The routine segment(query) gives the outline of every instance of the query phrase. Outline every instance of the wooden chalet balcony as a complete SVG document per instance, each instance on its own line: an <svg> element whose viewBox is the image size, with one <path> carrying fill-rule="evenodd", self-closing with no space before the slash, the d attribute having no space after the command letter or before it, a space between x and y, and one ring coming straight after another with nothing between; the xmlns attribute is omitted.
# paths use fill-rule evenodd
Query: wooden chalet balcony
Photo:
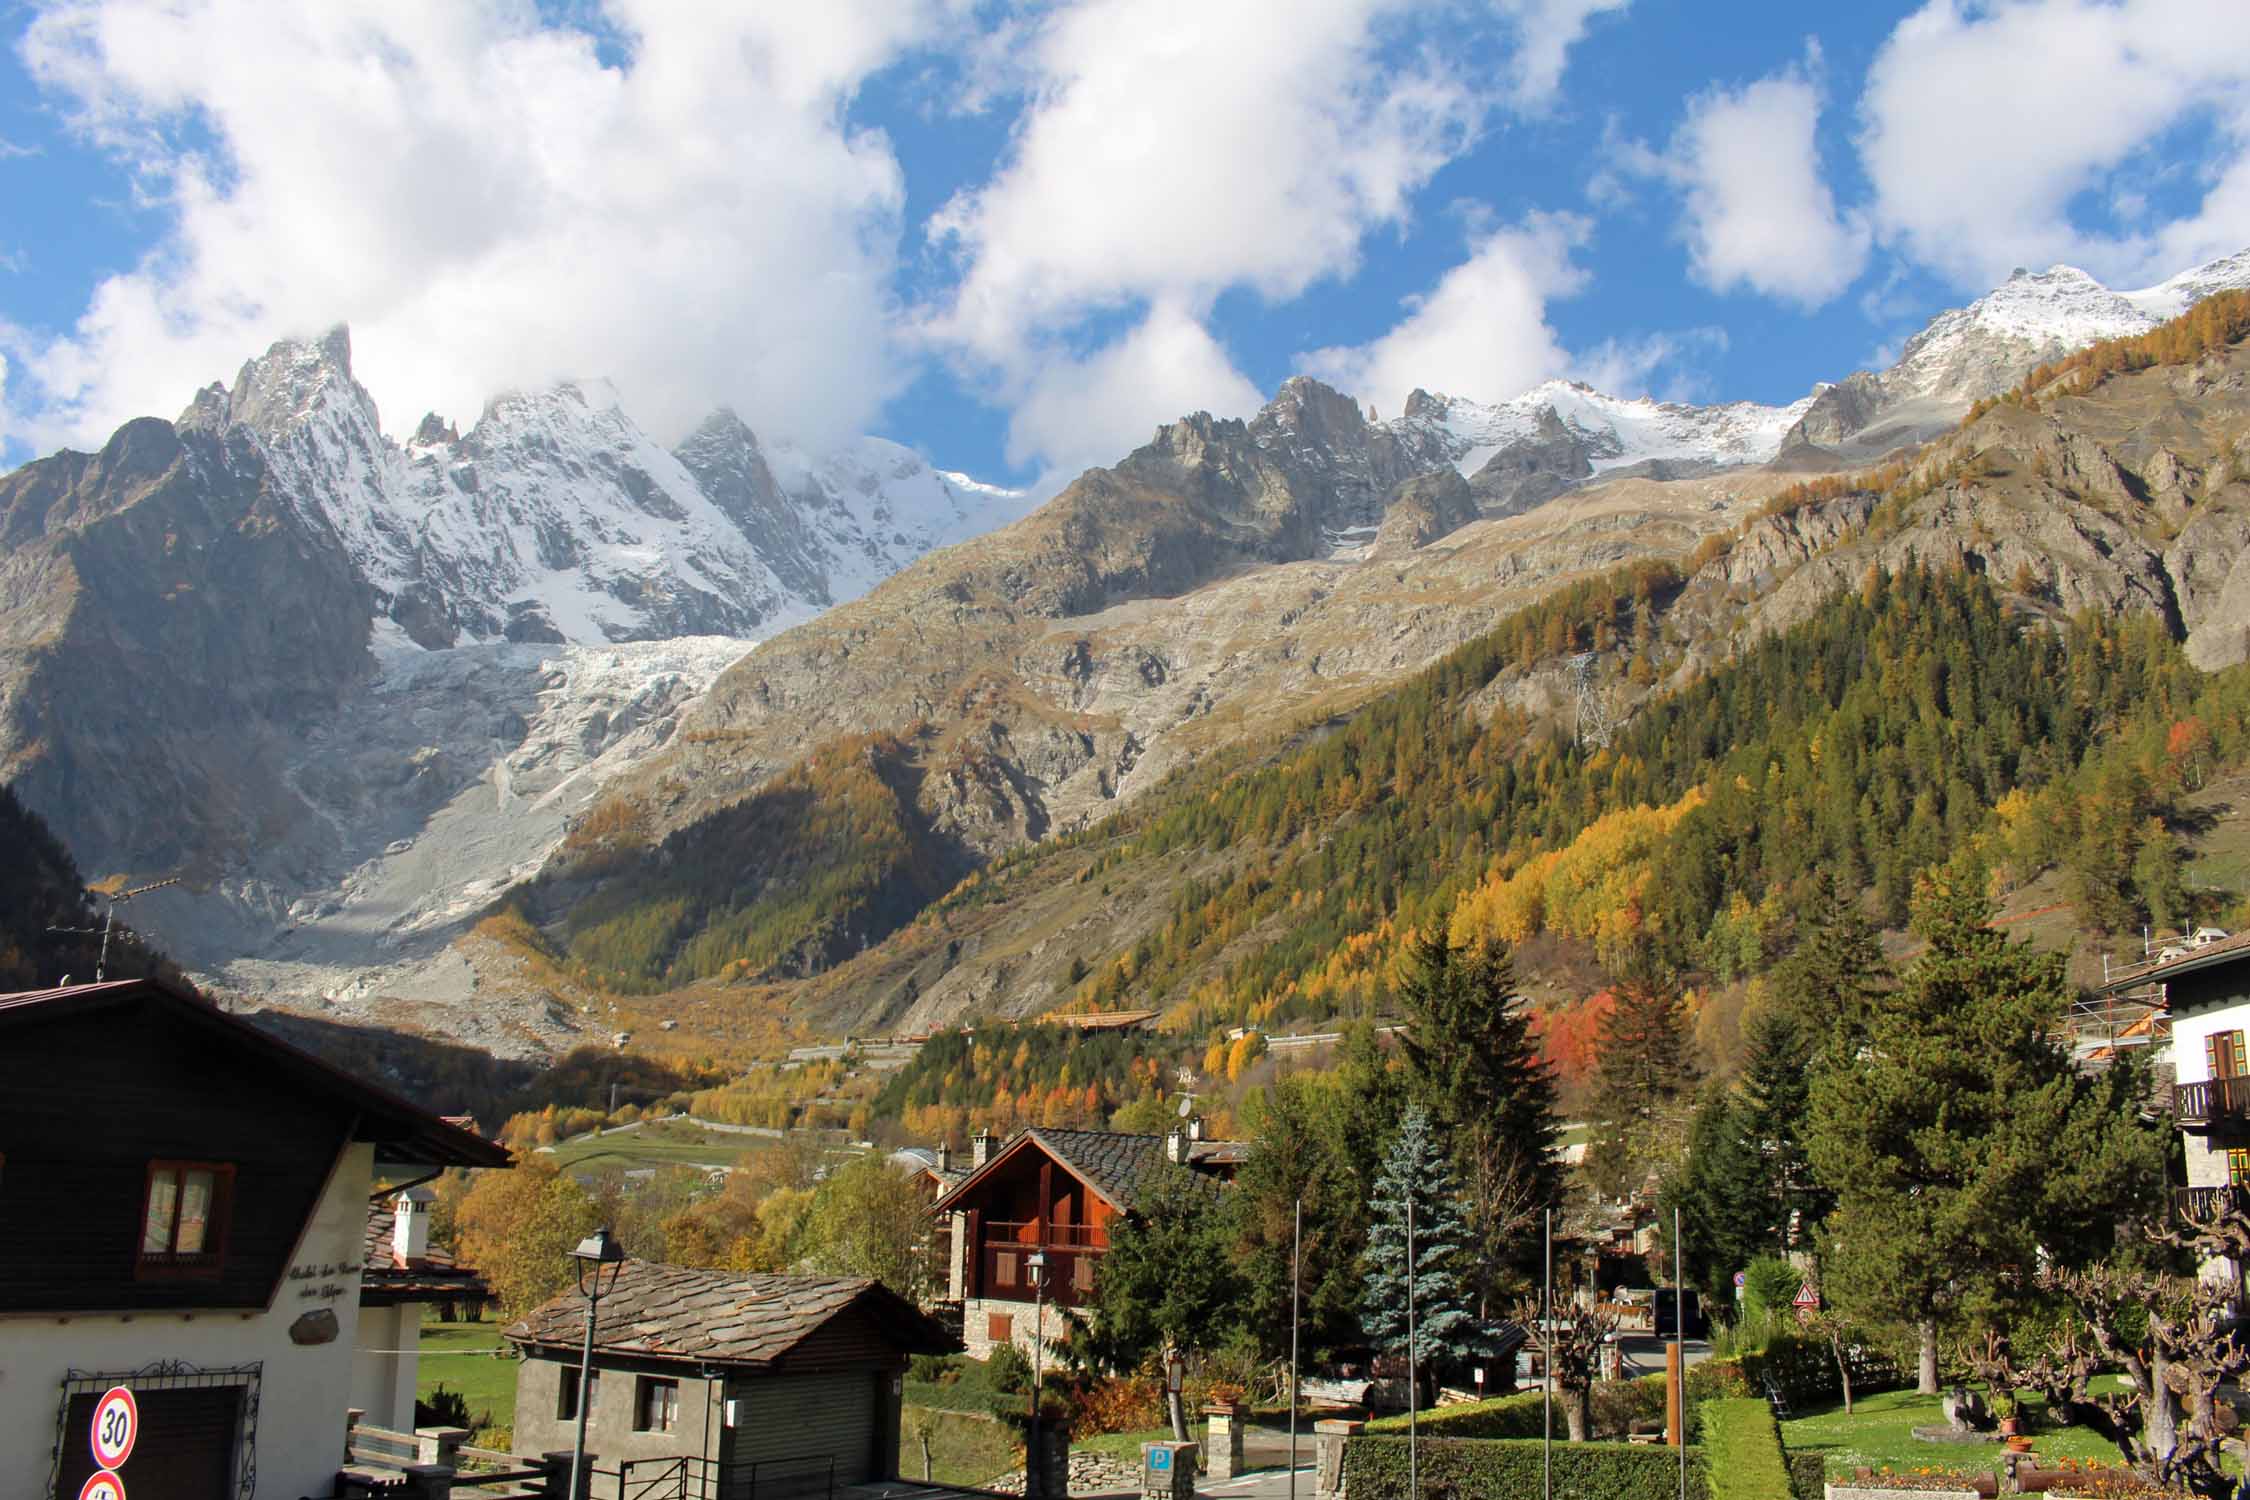
<svg viewBox="0 0 2250 1500"><path fill-rule="evenodd" d="M982 1296L1025 1301L1034 1301L1034 1287L1026 1262L1032 1251L1043 1252L1047 1261L1043 1291L1047 1301L1074 1306L1092 1300L1095 1268L1108 1246L1103 1226L1079 1224L1040 1224L1037 1220L1020 1222L988 1221L983 1226L983 1242L979 1249Z"/></svg>
<svg viewBox="0 0 2250 1500"><path fill-rule="evenodd" d="M2230 1122L2250 1123L2250 1078L2240 1076L2174 1085L2174 1113L2177 1121L2184 1125Z"/></svg>
<svg viewBox="0 0 2250 1500"><path fill-rule="evenodd" d="M2174 1188L2171 1195L2174 1217L2187 1222L2207 1222L2229 1208L2250 1212L2250 1188L2231 1186Z"/></svg>

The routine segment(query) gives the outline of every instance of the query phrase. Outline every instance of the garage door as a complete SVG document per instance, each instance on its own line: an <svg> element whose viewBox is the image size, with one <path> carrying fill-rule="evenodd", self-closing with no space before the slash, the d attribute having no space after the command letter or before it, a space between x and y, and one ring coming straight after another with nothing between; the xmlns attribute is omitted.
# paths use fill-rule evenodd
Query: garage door
<svg viewBox="0 0 2250 1500"><path fill-rule="evenodd" d="M236 1500L236 1459L246 1387L239 1385L207 1385L191 1388L135 1391L141 1426L131 1454L120 1473L132 1500ZM58 1500L74 1500L95 1469L89 1435L93 1412L101 1393L72 1394L66 1407L63 1448L55 1493Z"/></svg>
<svg viewBox="0 0 2250 1500"><path fill-rule="evenodd" d="M832 1461L836 1485L859 1483L873 1477L880 1375L864 1371L752 1379L729 1383L737 1424L730 1434L729 1494L754 1494L761 1500L788 1495L826 1494Z"/></svg>

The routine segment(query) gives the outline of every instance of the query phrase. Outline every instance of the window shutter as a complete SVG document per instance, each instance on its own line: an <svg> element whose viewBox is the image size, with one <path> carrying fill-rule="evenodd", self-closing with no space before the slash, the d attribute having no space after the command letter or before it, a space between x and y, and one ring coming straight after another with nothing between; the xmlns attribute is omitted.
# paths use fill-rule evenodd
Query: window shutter
<svg viewBox="0 0 2250 1500"><path fill-rule="evenodd" d="M2214 1079L2223 1076L2221 1070L2219 1046L2221 1037L2219 1033L2213 1033L2206 1036L2206 1052L2207 1076Z"/></svg>
<svg viewBox="0 0 2250 1500"><path fill-rule="evenodd" d="M1007 1343L1012 1341L1012 1315L1002 1314L990 1314L988 1320L987 1338L994 1343Z"/></svg>

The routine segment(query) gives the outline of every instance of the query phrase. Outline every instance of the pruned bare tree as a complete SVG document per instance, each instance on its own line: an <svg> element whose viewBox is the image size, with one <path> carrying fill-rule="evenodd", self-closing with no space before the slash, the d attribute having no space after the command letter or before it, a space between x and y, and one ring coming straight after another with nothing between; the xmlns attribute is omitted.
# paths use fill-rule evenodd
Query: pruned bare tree
<svg viewBox="0 0 2250 1500"><path fill-rule="evenodd" d="M2002 1348L2001 1373L2011 1384L2039 1391L2056 1417L2096 1432L2116 1446L2125 1461L2159 1484L2218 1500L2236 1493L2218 1460L2232 1417L2218 1402L2218 1391L2250 1373L2250 1352L2233 1331L2238 1311L2235 1279L2192 1278L2102 1264L2082 1271L2048 1270L2037 1279L2042 1289L2061 1295L2075 1313L2037 1358L2021 1364ZM2192 1219L2184 1230L2150 1230L2149 1241L2192 1253L2203 1264L2224 1256L2241 1265L2250 1253L2250 1215L2229 1206L2213 1217ZM2095 1394L2091 1377L2110 1368L2122 1372L2124 1388Z"/></svg>
<svg viewBox="0 0 2250 1500"><path fill-rule="evenodd" d="M1545 1355L1564 1413L1570 1442L1587 1441L1591 1418L1591 1394L1605 1340L1619 1325L1615 1312L1582 1308L1574 1304L1554 1307L1543 1325L1537 1300L1527 1298L1518 1302L1514 1316L1532 1335Z"/></svg>
<svg viewBox="0 0 2250 1500"><path fill-rule="evenodd" d="M1536 1251L1550 1178L1536 1169L1519 1144L1500 1137L1496 1132L1479 1129L1471 1131L1460 1149L1467 1223L1476 1257L1480 1309L1489 1317L1496 1304L1504 1282L1527 1246Z"/></svg>

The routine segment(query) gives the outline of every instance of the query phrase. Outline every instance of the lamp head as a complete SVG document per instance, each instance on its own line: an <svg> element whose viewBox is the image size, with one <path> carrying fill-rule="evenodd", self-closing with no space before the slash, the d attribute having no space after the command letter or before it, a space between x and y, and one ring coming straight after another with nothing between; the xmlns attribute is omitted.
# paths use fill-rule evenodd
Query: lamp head
<svg viewBox="0 0 2250 1500"><path fill-rule="evenodd" d="M1043 1281L1048 1262L1044 1250L1034 1250L1027 1255L1025 1265L1028 1272L1035 1283Z"/></svg>
<svg viewBox="0 0 2250 1500"><path fill-rule="evenodd" d="M605 1225L583 1239L567 1254L574 1261L581 1295L595 1300L612 1290L620 1276L627 1256L621 1244Z"/></svg>

